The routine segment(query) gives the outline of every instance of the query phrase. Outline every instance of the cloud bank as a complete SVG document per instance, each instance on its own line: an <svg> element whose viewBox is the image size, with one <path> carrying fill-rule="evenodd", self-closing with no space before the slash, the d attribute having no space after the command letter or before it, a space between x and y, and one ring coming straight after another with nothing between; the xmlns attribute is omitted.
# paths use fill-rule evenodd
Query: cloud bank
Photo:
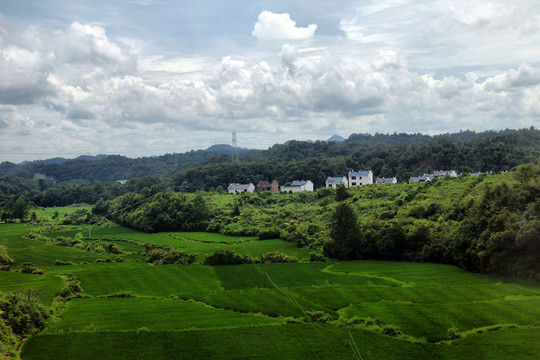
<svg viewBox="0 0 540 360"><path fill-rule="evenodd" d="M48 32L33 26L19 27L0 17L0 144L3 160L20 161L38 157L66 156L84 153L122 153L138 156L208 147L215 142L229 142L231 130L238 130L240 146L263 148L290 139L325 139L334 134L347 135L354 132L413 132L436 133L466 129L480 130L540 126L540 77L539 48L528 44L540 39L534 8L502 3L455 3L435 8L432 2L419 2L412 6L405 1L388 1L358 8L342 16L338 25L344 33L332 37L316 35L317 26L298 27L288 13L260 12L251 34L261 40L249 53L216 57L206 54L177 54L173 57L143 53L144 46L132 46L136 41L109 34L105 25L76 21Z"/></svg>

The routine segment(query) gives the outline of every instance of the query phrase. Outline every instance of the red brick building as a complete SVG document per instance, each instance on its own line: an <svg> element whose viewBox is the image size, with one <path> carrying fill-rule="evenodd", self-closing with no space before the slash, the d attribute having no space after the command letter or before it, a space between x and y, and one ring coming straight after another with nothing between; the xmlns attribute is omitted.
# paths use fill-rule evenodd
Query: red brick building
<svg viewBox="0 0 540 360"><path fill-rule="evenodd" d="M266 182L268 181L261 181L263 180L259 181L257 185L257 189L262 192L263 191L267 191L278 192L279 190L279 186L277 181L275 180L272 181L272 183Z"/></svg>

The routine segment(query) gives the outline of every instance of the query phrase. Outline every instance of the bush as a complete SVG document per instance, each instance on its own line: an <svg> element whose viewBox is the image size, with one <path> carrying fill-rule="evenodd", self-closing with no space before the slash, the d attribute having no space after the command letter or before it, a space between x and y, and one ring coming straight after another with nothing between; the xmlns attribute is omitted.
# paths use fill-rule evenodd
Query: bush
<svg viewBox="0 0 540 360"><path fill-rule="evenodd" d="M130 291L121 291L105 296L108 298L132 298L136 297L132 295Z"/></svg>
<svg viewBox="0 0 540 360"><path fill-rule="evenodd" d="M0 359L14 359L18 358L16 350L17 341L16 337L8 326L3 322L5 321L0 321Z"/></svg>
<svg viewBox="0 0 540 360"><path fill-rule="evenodd" d="M76 297L83 292L83 290L78 281L76 282L69 282L65 288L60 291L57 295L58 296L66 299Z"/></svg>
<svg viewBox="0 0 540 360"><path fill-rule="evenodd" d="M63 265L72 265L74 264L70 261L68 261L58 260L58 259L54 261L54 265L58 266Z"/></svg>
<svg viewBox="0 0 540 360"><path fill-rule="evenodd" d="M458 329L454 327L447 329L447 340L454 340L460 338L461 336L459 333Z"/></svg>
<svg viewBox="0 0 540 360"><path fill-rule="evenodd" d="M311 255L310 256L309 261L313 262L316 261L327 261L326 257L324 257L324 255L317 253L313 252L309 254Z"/></svg>
<svg viewBox="0 0 540 360"><path fill-rule="evenodd" d="M14 333L18 335L32 335L37 333L43 328L48 315L47 311L40 303L38 295L40 291L33 289L27 289L17 292L5 294L0 294L0 316L4 319L6 324L11 327Z"/></svg>
<svg viewBox="0 0 540 360"><path fill-rule="evenodd" d="M402 333L397 327L396 327L392 325L384 325L382 328L382 334L394 337L396 337L403 334Z"/></svg>
<svg viewBox="0 0 540 360"><path fill-rule="evenodd" d="M29 262L25 262L20 265L20 271L23 273L34 274L39 275L43 275L43 270L42 270L38 268L33 264Z"/></svg>
<svg viewBox="0 0 540 360"><path fill-rule="evenodd" d="M101 241L102 240L96 240L96 241L85 243L82 248L83 250L100 253L118 254L122 254L122 251L120 247L119 247L115 244L110 243Z"/></svg>
<svg viewBox="0 0 540 360"><path fill-rule="evenodd" d="M305 314L308 317L311 322L320 323L326 323L331 320L331 316L323 311L306 311Z"/></svg>
<svg viewBox="0 0 540 360"><path fill-rule="evenodd" d="M7 250L5 246L0 246L0 265L4 265L9 266L13 265L14 262L12 258L7 254Z"/></svg>
<svg viewBox="0 0 540 360"><path fill-rule="evenodd" d="M72 247L82 242L76 239L59 236L54 240L53 241L54 244L57 245L69 247Z"/></svg>
<svg viewBox="0 0 540 360"><path fill-rule="evenodd" d="M152 263L156 265L176 264L185 265L189 265L195 262L197 254L193 253L189 253L185 251L179 250L175 248L165 248L157 249L147 248L147 256L150 256L148 262Z"/></svg>
<svg viewBox="0 0 540 360"><path fill-rule="evenodd" d="M207 255L203 263L205 265L212 265L210 266L219 265L234 265L250 263L253 261L245 256L242 256L229 249L224 250L218 250L211 255Z"/></svg>
<svg viewBox="0 0 540 360"><path fill-rule="evenodd" d="M280 233L279 229L264 229L266 230L261 230L258 235L259 240L278 239L280 238Z"/></svg>
<svg viewBox="0 0 540 360"><path fill-rule="evenodd" d="M270 263L281 263L294 262L298 262L298 259L292 258L278 251L274 252L270 252L261 257L261 261L263 262Z"/></svg>

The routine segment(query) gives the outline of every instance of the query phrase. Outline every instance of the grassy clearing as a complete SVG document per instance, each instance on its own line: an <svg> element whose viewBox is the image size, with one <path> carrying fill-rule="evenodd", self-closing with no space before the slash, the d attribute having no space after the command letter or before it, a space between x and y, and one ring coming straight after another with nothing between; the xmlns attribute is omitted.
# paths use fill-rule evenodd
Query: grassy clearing
<svg viewBox="0 0 540 360"><path fill-rule="evenodd" d="M471 336L456 341L451 345L416 344L360 330L303 324L293 325L253 327L243 327L234 329L196 330L173 332L128 331L114 332L79 332L37 336L29 339L22 352L23 359L114 359L170 359L180 357L190 359L332 359L344 360L359 359L354 353L359 353L362 359L409 360L430 360L434 359L449 360L491 359L498 360L516 359L536 360L540 351L539 339L540 329L512 329Z"/></svg>
<svg viewBox="0 0 540 360"><path fill-rule="evenodd" d="M43 304L49 305L54 297L64 286L63 280L59 277L50 275L36 275L12 272L0 271L0 290L11 292L31 288L40 290L41 298Z"/></svg>
<svg viewBox="0 0 540 360"><path fill-rule="evenodd" d="M136 331L142 328L149 331L175 331L187 329L230 328L245 326L253 326L279 324L278 320L272 318L217 309L197 303L179 300L174 301L161 299L131 298L96 298L92 299L75 299L69 302L63 314L63 320L44 331L44 334L59 333L75 331Z"/></svg>
<svg viewBox="0 0 540 360"><path fill-rule="evenodd" d="M433 343L447 338L447 329L456 328L460 331L494 325L510 323L521 325L540 325L539 311L540 307L540 297L513 301L498 300L470 303L430 305L426 304L416 304L397 302L382 302L355 304L340 310L340 316L344 318L350 318L354 316L379 318L383 323L396 325L405 333L419 338L423 337Z"/></svg>
<svg viewBox="0 0 540 360"><path fill-rule="evenodd" d="M315 286L325 287L335 285L382 285L392 287L397 286L395 281L391 281L367 276L349 276L345 274L333 274L322 271L329 264L324 262L316 263L292 263L270 264L260 264L233 266L218 266L214 267L216 273L225 289L268 288Z"/></svg>
<svg viewBox="0 0 540 360"><path fill-rule="evenodd" d="M235 243L252 241L257 240L256 236L247 237L237 236L230 236L222 234L215 233L201 232L175 232L169 234L171 235L196 241L206 242L229 243Z"/></svg>
<svg viewBox="0 0 540 360"><path fill-rule="evenodd" d="M182 266L172 265L156 266L144 263L123 263L119 264L90 264L83 266L66 266L58 267L58 271L75 273L88 295L96 296L107 295L120 291L128 291L135 295L145 296L168 297L172 295L181 297L192 296L196 294L220 291L222 288L216 276L212 267L204 266Z"/></svg>
<svg viewBox="0 0 540 360"><path fill-rule="evenodd" d="M134 241L139 244L152 244L162 246L176 247L185 251L198 254L197 261L202 263L205 257L219 250L230 249L240 254L256 257L263 255L269 252L279 251L289 256L294 257L300 260L305 260L309 258L310 250L305 248L299 248L293 243L283 241L278 239L274 240L255 241L256 237L235 237L218 234L201 232L187 233L166 233L150 234L138 232L124 227L115 226L113 227L97 228L92 231L93 238L104 237L110 239L114 239ZM73 237L79 234L87 236L87 227L82 229L66 230L53 232L47 235L53 237L62 236L69 237ZM126 251L141 251L142 247L135 250L127 250L128 245L118 242L117 245L126 249Z"/></svg>

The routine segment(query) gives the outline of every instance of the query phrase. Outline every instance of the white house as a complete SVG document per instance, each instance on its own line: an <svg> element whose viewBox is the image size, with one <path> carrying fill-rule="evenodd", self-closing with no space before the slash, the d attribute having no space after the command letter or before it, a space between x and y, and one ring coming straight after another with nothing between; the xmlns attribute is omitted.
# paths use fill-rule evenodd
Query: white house
<svg viewBox="0 0 540 360"><path fill-rule="evenodd" d="M302 180L303 181L295 180L297 181L293 181L290 185L285 185L280 187L281 191L286 192L295 192L308 191L313 192L314 190L313 183L309 180L306 181Z"/></svg>
<svg viewBox="0 0 540 360"><path fill-rule="evenodd" d="M350 171L348 175L348 184L350 187L355 186L360 186L369 184L373 184L373 173L370 169L370 171L360 171L358 172Z"/></svg>
<svg viewBox="0 0 540 360"><path fill-rule="evenodd" d="M346 187L348 187L348 182L347 177L343 176L344 177L328 177L326 181L326 187L328 188L332 188L336 189L339 184L343 184Z"/></svg>
<svg viewBox="0 0 540 360"><path fill-rule="evenodd" d="M228 192L232 194L236 194L244 192L248 192L253 193L255 189L255 187L252 183L248 184L233 184L231 183L228 188Z"/></svg>
<svg viewBox="0 0 540 360"><path fill-rule="evenodd" d="M436 178L441 178L447 176L453 177L457 177L458 175L456 171L454 170L446 171L442 171L443 170L439 171L434 171L436 172L432 175Z"/></svg>
<svg viewBox="0 0 540 360"><path fill-rule="evenodd" d="M391 178L377 178L376 180L376 184L396 184L397 182L397 178L395 177Z"/></svg>

